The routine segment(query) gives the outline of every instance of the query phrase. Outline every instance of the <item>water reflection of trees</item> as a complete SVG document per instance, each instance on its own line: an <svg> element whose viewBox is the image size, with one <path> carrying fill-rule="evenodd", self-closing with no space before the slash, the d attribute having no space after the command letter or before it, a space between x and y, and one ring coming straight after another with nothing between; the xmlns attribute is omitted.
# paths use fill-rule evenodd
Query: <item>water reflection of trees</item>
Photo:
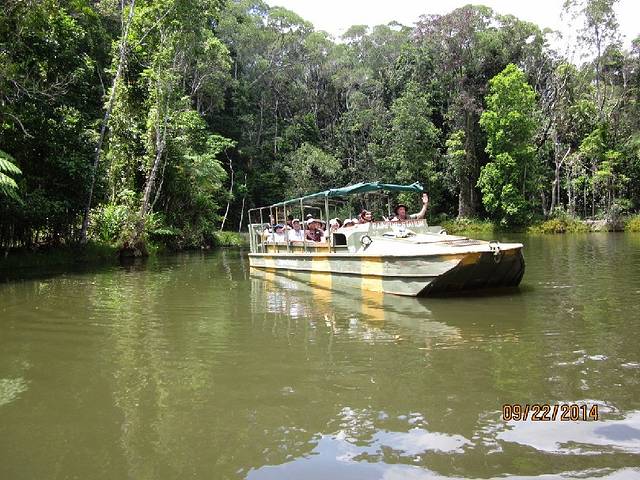
<svg viewBox="0 0 640 480"><path fill-rule="evenodd" d="M637 384L628 393L608 391L624 375L608 362L590 359L591 354L604 351L628 360L632 339L609 328L623 322L619 316L600 317L604 304L592 292L553 286L584 285L590 267L573 264L590 249L603 248L597 245L567 248L567 261L560 261L544 247L537 249L538 260L528 259L536 285L522 287L533 294L420 300L317 288L288 277L248 279L247 264L231 251L222 255L184 256L140 270L97 275L89 297L92 312L111 332L101 354L112 370L113 402L121 413L120 446L131 477L195 476L241 477L266 465L279 465L316 455L326 442L347 446L361 461L415 465L447 475L453 472L490 476L511 472L534 474L562 471L563 461L499 439L497 433L505 428L497 413L501 403L606 398L622 404L639 391ZM446 453L435 448L408 452L399 446L399 439L413 436L445 446L447 440L459 446ZM625 296L607 284L604 294L614 296L610 307ZM609 374L610 378L584 376L585 367ZM629 463L628 457L616 457L621 466ZM624 275L629 267L613 261ZM591 460L593 468L608 462ZM525 458L522 464L513 463L517 456ZM584 357L582 365L568 363ZM497 454L488 465L484 457Z"/></svg>

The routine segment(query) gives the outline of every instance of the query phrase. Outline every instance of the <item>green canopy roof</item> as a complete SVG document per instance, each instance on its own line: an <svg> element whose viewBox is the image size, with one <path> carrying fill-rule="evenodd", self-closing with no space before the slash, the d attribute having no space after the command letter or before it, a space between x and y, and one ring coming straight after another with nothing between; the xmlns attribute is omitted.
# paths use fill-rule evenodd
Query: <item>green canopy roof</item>
<svg viewBox="0 0 640 480"><path fill-rule="evenodd" d="M282 206L296 202L314 199L340 197L376 191L389 191L393 192L402 191L420 193L424 191L423 187L417 182L407 185L388 184L377 182L371 183L360 183L336 189L331 189L278 203L271 206L276 207Z"/></svg>

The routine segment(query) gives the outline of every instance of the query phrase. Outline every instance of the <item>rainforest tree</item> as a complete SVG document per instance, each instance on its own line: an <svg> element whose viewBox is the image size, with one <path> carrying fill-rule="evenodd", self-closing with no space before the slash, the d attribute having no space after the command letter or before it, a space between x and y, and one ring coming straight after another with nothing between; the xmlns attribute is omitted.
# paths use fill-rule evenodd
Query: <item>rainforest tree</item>
<svg viewBox="0 0 640 480"><path fill-rule="evenodd" d="M487 134L487 152L491 160L482 168L478 183L483 195L483 202L488 211L493 214L504 224L524 224L529 218L533 209L533 199L539 184L538 174L534 160L533 134L536 130L536 102L534 90L526 81L524 72L511 63L490 81L490 91L487 97L487 108L481 116L480 124Z"/></svg>
<svg viewBox="0 0 640 480"><path fill-rule="evenodd" d="M423 15L414 28L399 24L351 27L337 40L292 11L256 0L6 0L0 13L0 239L2 248L81 243L92 239L143 254L148 240L178 248L210 245L219 229L241 230L246 222L245 209L295 195L360 181L423 182L431 196L430 215L485 216L512 226L561 212L582 217L613 217L640 209L640 39L625 49L619 39L614 0L568 0L564 6L579 28L579 48L592 53L576 65L548 46L546 30L483 6L466 6L441 15Z"/></svg>

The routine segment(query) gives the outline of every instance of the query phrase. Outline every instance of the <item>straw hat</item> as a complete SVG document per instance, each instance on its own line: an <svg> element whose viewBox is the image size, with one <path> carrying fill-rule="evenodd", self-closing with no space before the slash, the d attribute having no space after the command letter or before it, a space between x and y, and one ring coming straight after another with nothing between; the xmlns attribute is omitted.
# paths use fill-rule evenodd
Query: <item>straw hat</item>
<svg viewBox="0 0 640 480"><path fill-rule="evenodd" d="M407 205L400 203L394 207L394 211L395 215L398 215L398 210L400 207L404 207L406 212L408 209Z"/></svg>

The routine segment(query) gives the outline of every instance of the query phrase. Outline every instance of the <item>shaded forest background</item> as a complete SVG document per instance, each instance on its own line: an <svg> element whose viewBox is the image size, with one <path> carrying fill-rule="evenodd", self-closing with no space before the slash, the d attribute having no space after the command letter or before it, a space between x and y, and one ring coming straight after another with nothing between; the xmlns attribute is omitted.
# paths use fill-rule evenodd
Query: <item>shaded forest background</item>
<svg viewBox="0 0 640 480"><path fill-rule="evenodd" d="M431 221L457 217L482 217L511 228L558 215L585 218L613 218L640 209L640 37L626 50L620 42L612 0L570 0L564 10L580 24L579 47L590 55L582 65L573 64L548 45L549 33L530 23L478 6L467 6L443 15L424 15L413 28L394 23L372 27L356 25L335 40L291 11L250 0L5 0L0 15L0 245L4 247L101 242L118 246L143 245L150 240L181 248L211 244L217 231L246 227L246 209L296 195L362 181L421 182L429 192ZM400 199L416 208L419 199L411 196Z"/></svg>

